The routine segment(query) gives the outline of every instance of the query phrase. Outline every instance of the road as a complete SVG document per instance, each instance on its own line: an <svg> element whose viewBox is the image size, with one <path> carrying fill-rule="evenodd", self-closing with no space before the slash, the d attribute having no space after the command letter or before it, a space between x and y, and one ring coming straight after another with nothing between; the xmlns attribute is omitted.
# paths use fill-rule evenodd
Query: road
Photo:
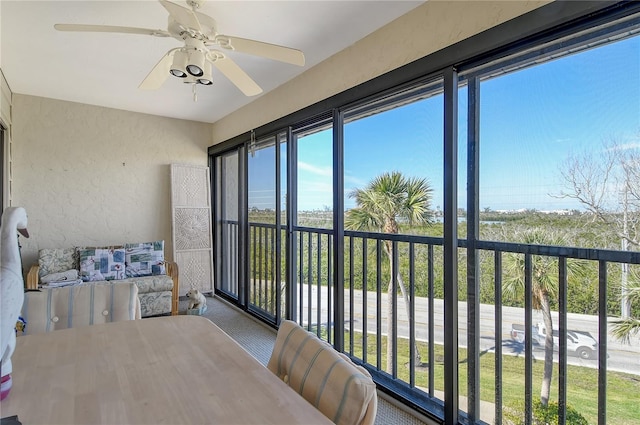
<svg viewBox="0 0 640 425"><path fill-rule="evenodd" d="M640 375L640 336L632 337L629 344L622 343L610 335L607 340L608 352L607 366L608 370ZM524 356L524 344L513 340L510 335L512 323L524 324L524 308L502 307L502 324L503 354ZM480 308L480 351L494 352L495 348L494 306L482 304ZM589 332L597 341L598 337L598 316L567 313L568 329ZM428 299L417 297L415 311L416 331L416 339L420 341L428 341ZM444 315L443 300L434 299L434 342L441 345L444 341ZM467 348L467 302L460 302L458 313L458 335L460 347ZM376 293L367 292L367 332L376 333ZM361 331L363 322L362 301L362 291L354 291L354 330ZM402 298L398 297L399 307L398 336L408 338L409 333L408 322ZM597 356L591 359L582 359L576 356L567 356L568 364L593 368L598 368ZM327 288L323 287L321 293L321 322L327 322ZM381 295L382 311L382 323L381 333L386 335L386 293ZM316 288L312 287L312 321L317 319L317 297ZM544 360L544 349L536 347L533 352L533 357L538 360ZM349 291L345 291L345 320L349 320ZM542 314L534 309L533 316L533 323L542 322ZM304 320L306 320L307 298L305 285L304 300ZM552 313L554 327L558 326L558 313Z"/></svg>

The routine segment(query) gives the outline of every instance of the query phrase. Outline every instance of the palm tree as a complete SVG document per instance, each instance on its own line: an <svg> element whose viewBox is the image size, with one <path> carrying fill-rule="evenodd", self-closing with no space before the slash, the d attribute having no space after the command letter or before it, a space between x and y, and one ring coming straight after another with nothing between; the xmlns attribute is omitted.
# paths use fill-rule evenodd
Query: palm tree
<svg viewBox="0 0 640 425"><path fill-rule="evenodd" d="M612 332L613 336L626 343L630 343L630 338L632 335L636 335L640 333L640 319L630 315L629 317L614 321L614 324L612 328ZM626 298L630 305L640 303L640 277L637 269L632 269L630 274L632 279L628 284Z"/></svg>
<svg viewBox="0 0 640 425"><path fill-rule="evenodd" d="M546 407L549 401L553 370L553 353L554 349L553 330L553 323L551 313L551 301L557 298L558 290L558 261L556 257L538 256L533 256L531 262L532 306L542 312L545 330L545 356L543 376L541 391L541 404ZM525 283L524 270L524 258L522 254L511 253L506 255L504 263L503 294L513 300L522 300L524 296ZM533 245L547 245L568 246L566 240L562 235L542 229L529 229L522 232L521 236L515 235L523 243ZM567 261L567 276L581 274L584 267L582 262L575 261Z"/></svg>
<svg viewBox="0 0 640 425"><path fill-rule="evenodd" d="M349 196L355 200L358 207L348 210L345 217L345 228L353 230L370 230L393 234L397 234L399 230L398 219L406 221L410 224L430 224L432 215L430 207L432 194L432 188L426 179L405 177L399 172L395 171L377 176L363 189L354 189ZM387 355L387 370L391 372L394 362L392 344L396 337L393 331L393 324L395 320L392 301L392 295L396 287L395 282L399 284L404 300L407 314L409 321L409 298L399 271L393 270L393 243L387 239L384 243L384 249L389 261L390 273L390 280L388 286ZM416 345L414 354L418 365L421 359Z"/></svg>

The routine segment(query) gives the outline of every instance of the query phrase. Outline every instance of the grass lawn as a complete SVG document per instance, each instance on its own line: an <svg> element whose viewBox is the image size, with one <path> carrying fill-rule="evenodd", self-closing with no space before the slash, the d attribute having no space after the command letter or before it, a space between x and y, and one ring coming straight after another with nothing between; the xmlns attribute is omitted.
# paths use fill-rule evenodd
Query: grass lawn
<svg viewBox="0 0 640 425"><path fill-rule="evenodd" d="M640 376L616 372L607 372L607 423L624 424L637 424L640 417L640 403L638 397L640 393ZM567 365L567 403L585 417L589 423L597 424L598 369ZM502 362L502 389L503 405L524 407L524 358L504 354ZM495 354L483 351L480 358L480 396L482 400L493 403L495 399ZM444 391L444 350L442 345L434 345L434 390ZM408 340L400 338L398 342L398 378L409 383L409 357ZM466 396L467 368L467 349L459 349L459 387L460 395ZM539 397L543 370L543 361L535 360L533 364L533 384L532 393L535 397ZM367 361L376 367L376 335L367 335ZM428 380L429 368L421 367L416 370L415 378L416 386L428 389ZM354 342L353 353L355 357L362 358L362 333L354 333ZM551 401L558 399L558 368L556 363L551 391ZM428 347L426 343L418 342L422 363L428 361ZM386 369L386 337L382 337L381 370ZM348 331L345 335L345 348L348 353L349 335Z"/></svg>

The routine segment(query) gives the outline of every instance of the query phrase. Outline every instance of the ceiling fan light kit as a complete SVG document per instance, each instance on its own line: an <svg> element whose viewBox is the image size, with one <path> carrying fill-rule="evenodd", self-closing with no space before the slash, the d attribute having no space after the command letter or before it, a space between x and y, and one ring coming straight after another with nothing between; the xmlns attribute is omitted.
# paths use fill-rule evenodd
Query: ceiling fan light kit
<svg viewBox="0 0 640 425"><path fill-rule="evenodd" d="M204 85L213 85L212 67L211 63L207 61L204 65L204 72L203 76L197 79L197 83Z"/></svg>
<svg viewBox="0 0 640 425"><path fill-rule="evenodd" d="M205 54L200 51L190 51L188 55L189 59L188 63L186 67L187 72L193 76L200 77L204 75Z"/></svg>
<svg viewBox="0 0 640 425"><path fill-rule="evenodd" d="M211 72L211 66L206 61L205 54L202 52L193 51L187 52L183 50L179 50L174 53L172 65L169 72L172 75L179 78L185 78L188 76L199 77L191 82L195 82L206 85L210 85L212 83Z"/></svg>
<svg viewBox="0 0 640 425"><path fill-rule="evenodd" d="M180 78L185 84L213 85L212 65L216 68L247 96L253 96L263 92L259 85L227 56L216 50L210 50L210 46L262 57L304 67L305 59L301 51L291 48L217 33L215 20L209 16L196 11L203 4L205 0L187 0L190 9L166 0L158 0L169 14L167 30L98 25L72 24L55 24L55 28L60 31L85 32L104 32L148 35L160 37L172 37L184 43L184 47L174 48L165 54L138 87L147 90L157 90L170 75Z"/></svg>
<svg viewBox="0 0 640 425"><path fill-rule="evenodd" d="M188 59L188 53L182 50L179 50L174 53L173 58L173 63L169 72L174 76L180 78L186 78L187 76L186 70Z"/></svg>
<svg viewBox="0 0 640 425"><path fill-rule="evenodd" d="M179 70L185 71L189 74L195 77L202 77L204 74L206 54L208 50L205 46L203 41L192 37L188 34L185 34L184 43L185 41L185 47L181 49L181 53L186 53L186 62L183 62L184 58L181 56L177 62L174 56L174 64L173 68L180 66Z"/></svg>

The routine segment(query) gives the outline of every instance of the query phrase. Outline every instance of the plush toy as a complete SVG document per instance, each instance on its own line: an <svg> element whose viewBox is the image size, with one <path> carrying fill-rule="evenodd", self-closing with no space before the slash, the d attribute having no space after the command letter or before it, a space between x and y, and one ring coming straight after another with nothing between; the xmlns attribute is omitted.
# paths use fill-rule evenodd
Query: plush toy
<svg viewBox="0 0 640 425"><path fill-rule="evenodd" d="M206 299L204 295L200 293L198 289L190 289L186 295L189 299L189 303L188 310L195 309L200 309L204 310L206 307Z"/></svg>

